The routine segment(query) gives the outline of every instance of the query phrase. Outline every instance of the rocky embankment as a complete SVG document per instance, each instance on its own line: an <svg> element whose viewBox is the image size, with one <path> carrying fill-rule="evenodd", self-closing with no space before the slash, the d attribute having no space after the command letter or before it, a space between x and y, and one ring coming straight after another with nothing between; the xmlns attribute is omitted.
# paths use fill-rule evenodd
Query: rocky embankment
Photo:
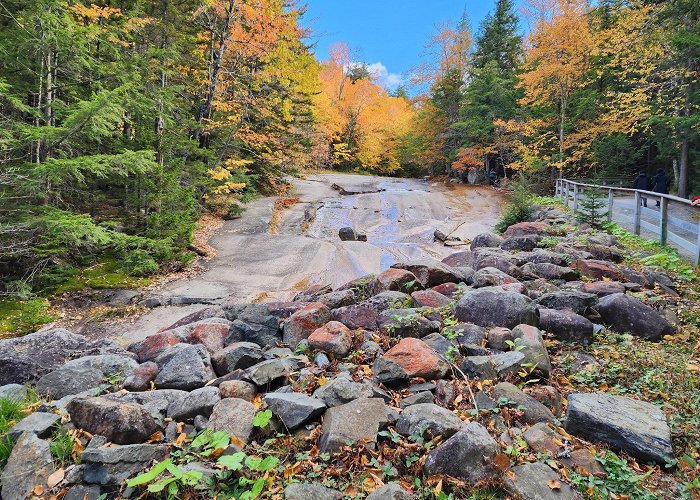
<svg viewBox="0 0 700 500"><path fill-rule="evenodd" d="M651 403L605 393L561 393L549 382L554 370L546 338L585 345L606 328L655 341L674 331L669 312L651 307L631 293L657 288L674 293L674 282L660 271L639 272L621 265L622 256L613 236L576 227L570 216L554 209L542 209L532 221L511 226L504 235L482 234L472 241L471 250L454 253L442 261L424 260L397 264L378 275L361 278L336 289L308 289L291 302L247 304L225 303L200 311L137 343L126 346L107 340L93 342L64 330L49 330L0 343L0 396L21 398L32 385L44 402L8 433L15 446L2 475L2 499L29 498L33 493L63 495L64 500L141 495L139 486L126 487L127 480L170 456L186 470L196 470L202 482L216 477L222 468L216 458L240 452L263 456L265 439L291 434L297 449L282 456L278 475L267 484L271 494L292 499L340 499L343 495L383 499L412 498L400 471L426 477L453 478L465 484L493 485L516 497L535 500L577 498L579 494L567 482L566 469L583 474L603 473L586 443L598 443L646 463L664 464L675 456L665 414ZM48 439L62 426L77 438L81 463L67 467L56 481ZM363 489L349 486L358 469L344 469L332 458L358 447L368 451L376 463L362 463L375 477ZM184 453L194 436L205 429L230 436L214 453ZM511 462L503 450L523 439L534 453L556 461ZM328 454L320 471L307 475L297 452L313 458ZM417 458L410 462L398 445L410 438ZM389 457L394 457L394 474L381 475ZM344 493L319 484L331 476ZM258 415L269 408L272 419L259 425ZM212 497L206 488L199 496Z"/></svg>

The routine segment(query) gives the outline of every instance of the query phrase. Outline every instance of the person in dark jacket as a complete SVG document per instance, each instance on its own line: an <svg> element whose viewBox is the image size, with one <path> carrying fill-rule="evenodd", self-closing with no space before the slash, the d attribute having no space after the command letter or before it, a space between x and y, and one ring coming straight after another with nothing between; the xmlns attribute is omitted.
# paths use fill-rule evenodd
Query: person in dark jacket
<svg viewBox="0 0 700 500"><path fill-rule="evenodd" d="M659 168L656 175L651 179L653 187L653 191L659 193L664 194L668 194L669 192L670 179L663 170L664 169ZM655 206L660 207L660 201L657 201Z"/></svg>
<svg viewBox="0 0 700 500"><path fill-rule="evenodd" d="M649 190L649 180L645 171L640 171L638 175L634 180L633 188L635 189L647 191ZM641 202L644 207L647 207L647 197L641 197Z"/></svg>

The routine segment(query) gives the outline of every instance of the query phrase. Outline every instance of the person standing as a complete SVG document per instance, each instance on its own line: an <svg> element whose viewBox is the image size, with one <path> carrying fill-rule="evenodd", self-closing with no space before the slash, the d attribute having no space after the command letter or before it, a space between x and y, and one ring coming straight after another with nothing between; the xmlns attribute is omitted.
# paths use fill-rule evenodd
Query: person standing
<svg viewBox="0 0 700 500"><path fill-rule="evenodd" d="M659 193L664 194L668 194L669 192L670 179L663 170L664 169L658 168L656 175L652 179L653 191ZM660 200L655 203L658 208L660 205Z"/></svg>
<svg viewBox="0 0 700 500"><path fill-rule="evenodd" d="M649 180L645 171L640 171L636 178L634 180L633 188L639 190L649 191ZM647 207L647 198L642 196L641 198L641 202L644 207Z"/></svg>

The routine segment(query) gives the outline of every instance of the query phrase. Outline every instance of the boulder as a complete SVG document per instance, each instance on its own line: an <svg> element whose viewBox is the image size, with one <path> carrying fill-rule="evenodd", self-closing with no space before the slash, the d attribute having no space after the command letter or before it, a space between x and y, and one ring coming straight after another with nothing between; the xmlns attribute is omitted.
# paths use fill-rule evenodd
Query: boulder
<svg viewBox="0 0 700 500"><path fill-rule="evenodd" d="M653 404L629 398L602 393L578 393L569 395L565 428L567 432L587 440L604 442L614 449L623 451L643 462L651 462L663 465L674 457L670 430L664 413Z"/></svg>
<svg viewBox="0 0 700 500"><path fill-rule="evenodd" d="M591 308L598 304L598 296L573 290L562 290L543 295L535 301L537 305L543 308L562 310L570 310L577 314L583 315Z"/></svg>
<svg viewBox="0 0 700 500"><path fill-rule="evenodd" d="M251 436L253 429L253 420L258 410L252 403L241 399L233 398L221 399L214 407L207 428L214 432L225 432L247 444Z"/></svg>
<svg viewBox="0 0 700 500"><path fill-rule="evenodd" d="M47 396L53 399L60 399L66 396L80 393L93 388L99 387L103 379L103 373L99 369L90 367L72 367L66 365L44 375L37 381L36 388L38 393L43 396Z"/></svg>
<svg viewBox="0 0 700 500"><path fill-rule="evenodd" d="M403 409L407 408L414 405L423 404L430 404L434 403L434 397L431 391L423 391L422 392L418 392L402 399L399 403L399 407Z"/></svg>
<svg viewBox="0 0 700 500"><path fill-rule="evenodd" d="M441 262L449 266L454 268L461 267L472 267L474 260L474 254L470 251L460 251L452 254L444 258Z"/></svg>
<svg viewBox="0 0 700 500"><path fill-rule="evenodd" d="M11 440L16 440L25 432L31 433L42 439L50 437L53 432L60 422L60 416L53 413L41 412L37 411L22 419L17 423L8 431L8 435Z"/></svg>
<svg viewBox="0 0 700 500"><path fill-rule="evenodd" d="M178 422L186 421L200 415L207 417L211 415L214 407L221 399L219 389L215 387L205 387L197 389L170 403L167 410L167 416Z"/></svg>
<svg viewBox="0 0 700 500"><path fill-rule="evenodd" d="M140 392L148 390L151 388L151 382L155 381L159 371L158 365L152 361L143 363L133 370L132 374L125 379L123 386L127 391Z"/></svg>
<svg viewBox="0 0 700 500"><path fill-rule="evenodd" d="M434 321L424 316L425 312L418 309L410 308L412 309L389 309L382 312L379 316L378 325L381 330L387 332L391 335L397 337L404 337L421 338L439 330L441 325L438 321Z"/></svg>
<svg viewBox="0 0 700 500"><path fill-rule="evenodd" d="M29 394L28 390L26 386L21 384L8 384L6 385L0 386L0 399L7 399L17 401L22 401L26 399Z"/></svg>
<svg viewBox="0 0 700 500"><path fill-rule="evenodd" d="M526 235L524 236L514 236L508 237L501 243L500 248L509 251L523 251L528 252L536 248L541 237L534 235Z"/></svg>
<svg viewBox="0 0 700 500"><path fill-rule="evenodd" d="M311 303L293 314L284 326L283 337L283 341L294 348L303 340L308 338L316 329L320 328L331 320L331 312L325 304L317 303Z"/></svg>
<svg viewBox="0 0 700 500"><path fill-rule="evenodd" d="M155 385L160 389L176 389L189 391L204 386L207 382L216 377L210 363L209 355L204 347L199 345L180 344L184 347L179 349L167 362L161 364L161 356L155 361L162 367L155 380Z"/></svg>
<svg viewBox="0 0 700 500"><path fill-rule="evenodd" d="M280 317L272 313L268 305L263 303L261 304L249 304L236 309L236 314L228 336L225 342L226 345L236 342L246 341L247 342L253 342L263 347L267 345L274 345L281 340L279 329L280 329Z"/></svg>
<svg viewBox="0 0 700 500"><path fill-rule="evenodd" d="M343 498L343 494L339 491L317 484L293 483L285 488L284 493L285 500L340 500Z"/></svg>
<svg viewBox="0 0 700 500"><path fill-rule="evenodd" d="M138 360L142 363L149 361L153 361L167 349L181 342L180 340L175 334L170 331L164 331L149 336L144 340L128 347L129 349L137 355Z"/></svg>
<svg viewBox="0 0 700 500"><path fill-rule="evenodd" d="M582 498L577 493L572 490L570 486L560 479L560 475L545 464L540 462L534 462L521 465L511 468L513 475L505 475L505 482L507 491L516 498L524 500L578 500ZM557 484L556 488L551 487L550 484Z"/></svg>
<svg viewBox="0 0 700 500"><path fill-rule="evenodd" d="M219 390L221 398L236 398L251 401L255 398L258 392L257 388L254 384L240 380L223 381L219 386Z"/></svg>
<svg viewBox="0 0 700 500"><path fill-rule="evenodd" d="M355 230L351 227L343 227L339 229L338 235L341 241L357 241L357 234Z"/></svg>
<svg viewBox="0 0 700 500"><path fill-rule="evenodd" d="M370 305L362 304L364 305L351 305L332 310L332 319L343 324L353 330L361 328L368 330L376 330L378 326L379 315L376 309Z"/></svg>
<svg viewBox="0 0 700 500"><path fill-rule="evenodd" d="M355 382L349 376L339 375L330 380L320 387L314 393L314 397L320 399L329 407L336 407L350 402L360 398L369 398L373 396L372 388L369 385Z"/></svg>
<svg viewBox="0 0 700 500"><path fill-rule="evenodd" d="M502 397L506 401L513 404L517 407L522 407L524 421L529 424L535 424L541 422L554 422L554 416L548 408L534 398L526 394L512 384L505 382L501 382L494 387L494 395L499 401Z"/></svg>
<svg viewBox="0 0 700 500"><path fill-rule="evenodd" d="M399 291L408 293L421 287L421 286L416 276L411 272L407 270L390 268L377 275L376 280L374 284L373 293L376 294L386 291Z"/></svg>
<svg viewBox="0 0 700 500"><path fill-rule="evenodd" d="M389 387L397 387L404 384L409 381L409 376L405 369L398 363L390 359L380 356L375 359L373 366L373 371L376 381Z"/></svg>
<svg viewBox="0 0 700 500"><path fill-rule="evenodd" d="M406 408L400 415L396 424L397 433L407 436L424 434L433 437L442 436L447 439L465 426L464 422L450 411L446 409L431 403L421 403L412 405Z"/></svg>
<svg viewBox="0 0 700 500"><path fill-rule="evenodd" d="M509 328L497 327L489 329L487 337L488 346L493 349L503 351L509 351L511 348L508 343L514 341L514 337L512 332Z"/></svg>
<svg viewBox="0 0 700 500"><path fill-rule="evenodd" d="M121 392L106 394L102 398L121 404L124 403L140 405L147 411L159 426L163 426L163 421L166 416L168 407L174 402L186 396L188 392L171 389L161 389L159 390L151 390L143 392ZM82 398L87 396L78 396Z"/></svg>
<svg viewBox="0 0 700 500"><path fill-rule="evenodd" d="M41 439L34 433L28 432L21 435L15 444L0 477L2 484L0 495L5 500L22 500L34 498L33 491L37 486L47 490L47 479L53 471L53 462L49 443Z"/></svg>
<svg viewBox="0 0 700 500"><path fill-rule="evenodd" d="M608 279L614 281L627 281L623 272L616 266L610 262L588 259L579 259L571 266L575 269L583 276L598 280Z"/></svg>
<svg viewBox="0 0 700 500"><path fill-rule="evenodd" d="M360 301L360 298L354 289L348 289L346 290L341 290L330 292L320 295L315 298L315 301L324 304L331 310L346 306L353 305Z"/></svg>
<svg viewBox="0 0 700 500"><path fill-rule="evenodd" d="M229 325L218 323L205 323L201 324L198 324L187 338L187 343L200 344L204 346L211 355L224 348L225 339L226 339L229 333Z"/></svg>
<svg viewBox="0 0 700 500"><path fill-rule="evenodd" d="M425 307L438 309L439 308L448 306L453 304L453 300L438 292L428 289L430 290L422 290L411 293L411 298L412 298L416 307Z"/></svg>
<svg viewBox="0 0 700 500"><path fill-rule="evenodd" d="M462 363L461 368L468 375L485 380L501 379L510 374L517 373L521 370L521 366L525 361L525 356L522 352L512 351L494 355L482 356L467 356Z"/></svg>
<svg viewBox="0 0 700 500"><path fill-rule="evenodd" d="M508 291L500 291L489 289L467 290L457 304L455 315L459 321L471 323L485 327L500 327L513 328L520 324L539 325L539 313L534 303L527 297L519 293Z"/></svg>
<svg viewBox="0 0 700 500"><path fill-rule="evenodd" d="M264 400L266 404L285 426L289 430L293 430L312 419L322 414L326 409L326 405L322 400L300 393L273 393L265 394Z"/></svg>
<svg viewBox="0 0 700 500"><path fill-rule="evenodd" d="M472 286L475 288L480 288L492 286L507 285L507 284L518 283L518 280L498 269L493 267L485 267L476 271L472 279Z"/></svg>
<svg viewBox="0 0 700 500"><path fill-rule="evenodd" d="M551 333L560 341L580 343L586 345L590 344L593 339L594 324L589 320L569 310L559 310L540 308L540 326L541 330Z"/></svg>
<svg viewBox="0 0 700 500"><path fill-rule="evenodd" d="M305 366L308 362L307 356L289 356L291 357L280 358L263 361L246 369L245 372L252 382L260 387L265 386L281 378L286 377L295 371Z"/></svg>
<svg viewBox="0 0 700 500"><path fill-rule="evenodd" d="M521 267L522 271L548 280L553 280L574 281L578 279L578 273L569 267L565 267L549 263L535 263L529 262Z"/></svg>
<svg viewBox="0 0 700 500"><path fill-rule="evenodd" d="M659 341L666 335L672 334L676 331L666 318L637 298L620 293L602 297L597 308L604 322L616 331L622 333L629 333L653 341Z"/></svg>
<svg viewBox="0 0 700 500"><path fill-rule="evenodd" d="M361 302L358 306L365 306L370 308L379 313L380 313L388 309L393 309L407 307L409 308L413 306L413 300L409 294L397 291L385 291L371 297Z"/></svg>
<svg viewBox="0 0 700 500"><path fill-rule="evenodd" d="M414 498L412 494L410 494L398 483L392 483L385 484L385 485L371 492L366 498L366 500L411 500Z"/></svg>
<svg viewBox="0 0 700 500"><path fill-rule="evenodd" d="M440 379L447 375L449 371L449 365L429 346L423 341L413 338L404 338L397 344L386 352L382 357L400 365L409 377L419 377L429 380Z"/></svg>
<svg viewBox="0 0 700 500"><path fill-rule="evenodd" d="M344 446L349 442L354 442L362 440L366 440L371 443L376 442L379 427L387 422L387 414L384 401L378 398L360 398L349 403L328 409L324 415L321 437L319 443L319 450L333 452Z"/></svg>
<svg viewBox="0 0 700 500"><path fill-rule="evenodd" d="M503 238L493 233L481 233L472 239L470 249L475 250L476 248L489 247L500 247L501 243L503 242Z"/></svg>
<svg viewBox="0 0 700 500"><path fill-rule="evenodd" d="M531 235L545 236L550 233L551 229L550 225L544 222L521 222L509 226L504 233L504 237L506 238Z"/></svg>
<svg viewBox="0 0 700 500"><path fill-rule="evenodd" d="M110 447L87 447L81 456L81 461L84 466L84 482L89 484L110 485L120 485L129 478L147 468L155 461L160 461L166 456L168 449L165 445L147 444L130 445Z"/></svg>
<svg viewBox="0 0 700 500"><path fill-rule="evenodd" d="M425 462L424 470L425 476L449 476L471 484L484 480L493 479L496 475L496 471L493 466L498 452L498 446L496 442L482 425L476 422L471 422L465 426L442 444L430 452Z"/></svg>
<svg viewBox="0 0 700 500"><path fill-rule="evenodd" d="M522 435L523 439L527 442L528 446L537 453L548 454L554 458L563 450L563 443L562 438L557 432L544 422L540 422L528 428Z"/></svg>
<svg viewBox="0 0 700 500"><path fill-rule="evenodd" d="M350 330L342 323L335 321L331 321L317 329L308 337L309 345L312 349L321 350L339 357L344 357L349 353L352 347L353 336Z"/></svg>
<svg viewBox="0 0 700 500"><path fill-rule="evenodd" d="M626 289L623 283L612 281L599 281L595 282L584 283L581 291L602 297L618 293L625 293Z"/></svg>
<svg viewBox="0 0 700 500"><path fill-rule="evenodd" d="M69 403L67 408L75 427L83 429L92 434L98 434L104 436L110 441L119 444L133 444L143 442L157 430L158 426L150 413L140 405L131 403L121 403L99 397L91 398L76 398Z"/></svg>
<svg viewBox="0 0 700 500"><path fill-rule="evenodd" d="M248 368L264 360L263 352L258 344L251 342L237 342L228 345L227 347L212 354L211 359L214 370L218 376L223 376L236 370Z"/></svg>
<svg viewBox="0 0 700 500"><path fill-rule="evenodd" d="M527 394L539 401L549 409L553 413L555 417L560 418L562 415L563 405L561 393L557 389L552 386L546 385L532 385L528 388L526 388Z"/></svg>
<svg viewBox="0 0 700 500"><path fill-rule="evenodd" d="M426 258L404 263L398 263L391 266L392 268L408 270L414 274L423 287L430 287L449 282L453 282L457 283L462 281L462 277L458 271L448 265L436 260Z"/></svg>
<svg viewBox="0 0 700 500"><path fill-rule="evenodd" d="M538 328L528 325L517 325L512 331L515 341L516 349L525 356L524 363L529 364L534 366L534 372L548 379L551 371L551 362L541 333Z"/></svg>
<svg viewBox="0 0 700 500"><path fill-rule="evenodd" d="M33 333L28 335L0 341L0 385L15 383L23 383L36 380L45 374L65 364L68 359L79 353L87 341L86 337L73 334L65 329L53 329Z"/></svg>

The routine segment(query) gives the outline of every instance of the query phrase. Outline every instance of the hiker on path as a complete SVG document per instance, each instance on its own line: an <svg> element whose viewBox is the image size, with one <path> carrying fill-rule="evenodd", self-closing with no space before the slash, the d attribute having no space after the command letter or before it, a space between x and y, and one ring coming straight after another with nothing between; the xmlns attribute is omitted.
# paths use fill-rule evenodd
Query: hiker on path
<svg viewBox="0 0 700 500"><path fill-rule="evenodd" d="M664 169L659 168L656 175L651 179L653 187L653 191L659 193L664 194L668 194L669 192L670 179L663 170ZM656 206L659 207L660 205L660 200L656 200Z"/></svg>
<svg viewBox="0 0 700 500"><path fill-rule="evenodd" d="M640 171L638 175L634 180L633 188L635 189L647 191L649 190L649 180L645 171ZM644 207L647 207L647 197L641 197L641 202Z"/></svg>

